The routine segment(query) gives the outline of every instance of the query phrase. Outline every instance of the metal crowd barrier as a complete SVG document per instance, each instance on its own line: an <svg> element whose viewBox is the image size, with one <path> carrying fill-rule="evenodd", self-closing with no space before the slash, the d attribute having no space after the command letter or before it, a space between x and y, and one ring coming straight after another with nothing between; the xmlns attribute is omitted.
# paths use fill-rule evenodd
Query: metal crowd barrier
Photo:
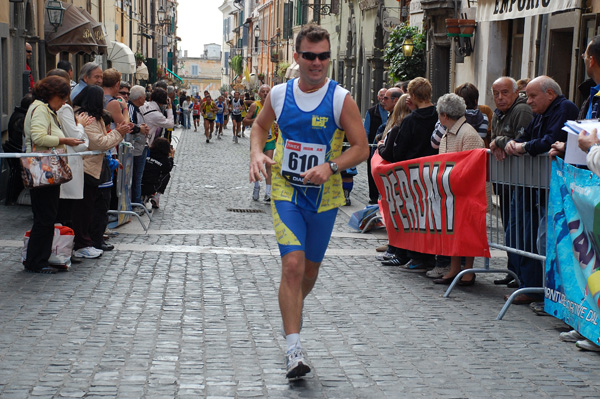
<svg viewBox="0 0 600 399"><path fill-rule="evenodd" d="M129 143L123 142L119 146L119 160L127 173L118 173L117 193L119 197L119 210L110 210L106 213L121 215L126 217L126 221L130 220L128 216L133 216L137 218L146 233L149 226L146 226L139 215L131 210L131 205L137 205L141 206L152 222L152 217L143 204L131 204L129 195L132 179L131 179L133 156L132 150L127 151L121 149L128 146L132 148ZM104 154L104 151L83 151L85 152L67 153L10 153L0 152L0 159L5 158L39 157L60 156L70 157L71 156L83 156ZM125 219L121 219L118 225L123 224ZM109 227L116 227L109 222ZM127 196L122 194L127 192ZM124 165L128 165L127 169ZM122 153L126 155L121 156Z"/></svg>
<svg viewBox="0 0 600 399"><path fill-rule="evenodd" d="M488 149L488 181L492 187L492 205L487 214L487 234L489 247L505 251L509 254L509 262L516 255L531 259L540 262L542 285L545 281L545 220L548 195L550 185L551 163L550 157L546 154L533 157L526 155L521 157L513 156L508 156L502 161L498 161ZM447 298L463 276L470 273L500 273L510 275L520 284L518 276L513 271L506 269L490 269L490 259L485 257L484 268L462 270L455 278L442 297ZM498 315L496 319L501 320L517 295L524 294L544 294L544 286L521 288L511 294ZM515 201L515 211L512 221L510 215L511 201ZM507 229L512 223L511 233L507 236ZM529 226L529 232L524 231L525 226Z"/></svg>
<svg viewBox="0 0 600 399"><path fill-rule="evenodd" d="M146 208L144 204L136 203L131 203L131 191L133 171L133 147L130 143L123 141L118 146L118 159L121 164L122 168L118 170L117 175L116 191L118 202L118 210L108 210L108 215L117 215L117 220L109 223L108 228L114 228L130 221L130 217L136 217L146 234L149 227L142 220L139 214L132 210L132 205L141 208L148 217L150 222L152 222L152 215Z"/></svg>

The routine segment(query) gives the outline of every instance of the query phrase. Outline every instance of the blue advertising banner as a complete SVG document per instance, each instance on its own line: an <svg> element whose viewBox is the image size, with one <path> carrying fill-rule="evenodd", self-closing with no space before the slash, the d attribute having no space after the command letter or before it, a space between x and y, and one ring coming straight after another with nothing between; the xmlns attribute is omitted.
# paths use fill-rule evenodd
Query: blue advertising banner
<svg viewBox="0 0 600 399"><path fill-rule="evenodd" d="M548 210L545 299L545 312L562 320L594 343L600 344L599 306L600 294L600 178L588 170L580 169L565 163L559 158L553 161Z"/></svg>

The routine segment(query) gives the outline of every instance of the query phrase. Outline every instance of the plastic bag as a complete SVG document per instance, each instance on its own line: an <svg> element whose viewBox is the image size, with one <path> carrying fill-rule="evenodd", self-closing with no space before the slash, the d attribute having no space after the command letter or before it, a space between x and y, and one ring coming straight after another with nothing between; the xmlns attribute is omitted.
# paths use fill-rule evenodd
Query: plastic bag
<svg viewBox="0 0 600 399"><path fill-rule="evenodd" d="M348 225L354 229L363 232L367 232L372 230L376 228L381 228L384 226L382 220L377 214L379 209L378 205L370 205L361 210L354 212L349 221Z"/></svg>
<svg viewBox="0 0 600 399"><path fill-rule="evenodd" d="M64 266L69 267L71 264L71 256L74 245L74 232L70 227L59 225L55 225L51 254L48 261L51 265ZM30 231L26 231L24 238L24 246L22 252L22 262L25 262L27 255L27 249L30 235Z"/></svg>

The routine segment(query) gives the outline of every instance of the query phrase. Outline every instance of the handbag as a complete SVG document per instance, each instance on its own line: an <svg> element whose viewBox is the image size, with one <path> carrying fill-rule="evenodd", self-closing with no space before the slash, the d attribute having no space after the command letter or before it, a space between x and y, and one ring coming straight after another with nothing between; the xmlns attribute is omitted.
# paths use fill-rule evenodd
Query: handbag
<svg viewBox="0 0 600 399"><path fill-rule="evenodd" d="M22 178L24 186L30 189L49 186L58 185L72 180L72 173L67 163L64 158L57 154L64 153L64 150L58 150L54 149L39 152L44 153L50 153L55 155L42 157L38 156L24 157L20 158L22 169ZM36 152L35 146L30 136L32 152ZM51 135L51 127L49 124L48 131L48 135ZM36 111L37 107L32 113Z"/></svg>

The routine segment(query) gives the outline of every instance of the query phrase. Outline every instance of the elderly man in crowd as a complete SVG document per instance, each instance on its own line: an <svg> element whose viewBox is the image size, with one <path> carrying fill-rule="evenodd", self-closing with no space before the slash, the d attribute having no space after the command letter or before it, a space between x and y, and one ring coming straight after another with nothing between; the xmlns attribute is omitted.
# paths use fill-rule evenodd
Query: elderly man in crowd
<svg viewBox="0 0 600 399"><path fill-rule="evenodd" d="M368 109L365 115L364 122L365 131L367 132L367 137L369 144L374 144L376 135L379 127L387 122L388 117L388 113L383 106L383 101L387 91L385 88L379 90L377 97L378 101L374 106ZM376 204L378 201L379 195L377 187L371 174L371 167L370 165L373 152L371 150L367 163L368 184L369 190L369 204Z"/></svg>
<svg viewBox="0 0 600 399"><path fill-rule="evenodd" d="M134 203L141 203L141 184L145 162L148 150L147 141L147 136L149 132L149 127L144 121L140 108L145 104L146 94L144 87L137 85L131 88L129 95L128 110L129 114L129 118L133 124L132 132L125 139L133 145L133 157L134 155L131 194L131 201Z"/></svg>
<svg viewBox="0 0 600 399"><path fill-rule="evenodd" d="M72 90L70 96L72 102L77 96L85 87L89 85L93 85L102 86L103 72L101 66L93 62L88 62L81 68L80 73L80 78L79 82Z"/></svg>
<svg viewBox="0 0 600 399"><path fill-rule="evenodd" d="M497 79L492 85L492 92L496 108L493 115L491 123L491 137L490 148L496 159L500 161L505 159L506 155L504 148L508 142L523 133L533 118L533 114L525 96L519 95L517 83L512 77L504 76ZM504 229L508 227L510 214L511 190L509 186L494 185L494 189L499 198L501 215ZM513 288L518 286L511 275L507 274L503 279L498 279L493 282L498 285L506 284ZM507 268L515 273L517 273L509 258Z"/></svg>
<svg viewBox="0 0 600 399"><path fill-rule="evenodd" d="M560 86L551 78L547 76L541 76L534 79L526 87L527 101L534 114L534 118L522 134L506 143L505 152L512 156L521 156L527 154L534 156L547 152L556 141L565 142L567 133L561 129L566 121L577 119L578 109L574 104L563 96ZM534 253L538 252L536 241L539 222L541 218L545 213L545 192L540 190L528 190L516 189L513 193L509 226L506 236L507 245L514 248ZM539 261L526 257L509 253L510 262L514 266L521 283L520 288L531 287L542 287L543 272L542 265ZM513 300L513 304L527 304L540 300L539 296L531 294L520 294Z"/></svg>

